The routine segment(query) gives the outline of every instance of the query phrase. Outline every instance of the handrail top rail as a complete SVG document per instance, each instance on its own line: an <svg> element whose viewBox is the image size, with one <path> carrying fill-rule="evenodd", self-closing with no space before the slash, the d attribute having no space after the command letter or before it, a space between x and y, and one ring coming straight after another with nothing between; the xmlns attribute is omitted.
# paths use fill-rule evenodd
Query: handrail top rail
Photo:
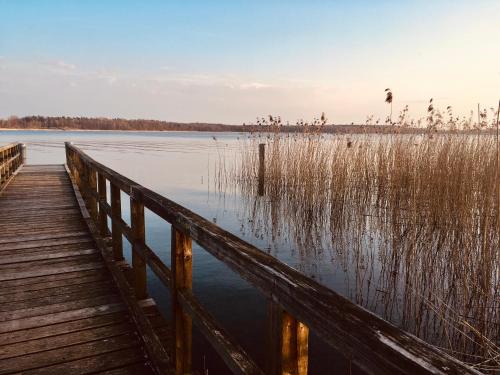
<svg viewBox="0 0 500 375"><path fill-rule="evenodd" d="M309 327L324 341L334 348L347 355L362 368L371 373L386 373L395 371L399 373L476 374L481 373L462 362L411 334L404 331L387 321L308 277L188 209L120 174L90 157L72 143L66 142L66 148L74 152L94 169L123 191L129 194L131 198L141 202L147 208L171 224L177 229L187 234L204 249L222 261Z"/></svg>
<svg viewBox="0 0 500 375"><path fill-rule="evenodd" d="M7 144L2 146L1 144L0 147L0 152L4 151L8 149L17 147L22 144L19 142L12 142L14 143Z"/></svg>

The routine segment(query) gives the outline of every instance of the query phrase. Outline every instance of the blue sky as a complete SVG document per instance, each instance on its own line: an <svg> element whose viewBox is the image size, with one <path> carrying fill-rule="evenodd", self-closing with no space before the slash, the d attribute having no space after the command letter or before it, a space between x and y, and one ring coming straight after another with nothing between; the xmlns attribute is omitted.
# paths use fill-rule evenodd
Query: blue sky
<svg viewBox="0 0 500 375"><path fill-rule="evenodd" d="M337 123L363 122L368 114L385 117L387 109L383 101L385 87L391 87L394 92L396 112L407 103L414 118L423 116L426 101L432 96L443 108L450 104L460 113L465 113L481 102L485 107L493 106L500 95L500 2L496 1L245 1L54 1L0 0L0 116L37 114L48 115L73 115L239 123L252 121L258 116L272 113L293 121L326 112L330 120Z"/></svg>

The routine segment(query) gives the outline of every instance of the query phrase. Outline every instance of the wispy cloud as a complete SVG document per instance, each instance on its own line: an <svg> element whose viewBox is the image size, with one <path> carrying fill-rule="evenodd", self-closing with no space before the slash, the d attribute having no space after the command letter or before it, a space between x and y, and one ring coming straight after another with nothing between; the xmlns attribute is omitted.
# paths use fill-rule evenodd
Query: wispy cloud
<svg viewBox="0 0 500 375"><path fill-rule="evenodd" d="M272 85L267 83L259 82L250 82L248 83L242 83L240 86L240 88L245 89L257 89L255 90L262 89L271 88L274 86Z"/></svg>
<svg viewBox="0 0 500 375"><path fill-rule="evenodd" d="M56 66L61 68L64 69L68 70L72 70L76 69L76 65L60 60L58 61L56 61L55 64Z"/></svg>
<svg viewBox="0 0 500 375"><path fill-rule="evenodd" d="M276 83L248 80L243 77L237 77L233 75L221 75L192 73L182 73L173 71L167 74L145 75L144 78L145 81L153 82L159 84L177 84L185 87L192 86L207 86L224 88L228 88L234 90L255 90L271 88L277 86Z"/></svg>

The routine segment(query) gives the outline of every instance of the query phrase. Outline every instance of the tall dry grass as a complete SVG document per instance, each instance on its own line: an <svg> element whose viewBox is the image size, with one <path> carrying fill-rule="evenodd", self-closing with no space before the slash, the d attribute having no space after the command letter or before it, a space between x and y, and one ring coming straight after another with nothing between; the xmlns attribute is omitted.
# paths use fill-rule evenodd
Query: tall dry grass
<svg viewBox="0 0 500 375"><path fill-rule="evenodd" d="M254 232L265 232L270 238L287 236L294 240L304 260L319 251L328 252L333 262L341 265L349 284L349 297L420 337L483 371L500 370L500 296L499 235L496 138L490 135L475 136L455 134L427 136L397 135L323 136L318 130L323 122L319 121L304 134L259 134L242 141L237 162L232 170L226 168L225 179L235 184L245 199L251 228ZM258 156L257 144L266 143L265 197L257 197Z"/></svg>

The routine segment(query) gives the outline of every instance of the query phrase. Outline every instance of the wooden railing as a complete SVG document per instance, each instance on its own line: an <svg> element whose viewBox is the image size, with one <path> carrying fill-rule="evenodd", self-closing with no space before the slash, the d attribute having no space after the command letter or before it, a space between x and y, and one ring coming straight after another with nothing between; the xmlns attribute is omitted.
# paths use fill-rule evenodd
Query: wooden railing
<svg viewBox="0 0 500 375"><path fill-rule="evenodd" d="M173 332L175 347L170 359L175 365L175 373L183 374L191 372L191 345L192 321L196 325L231 370L238 374L306 374L308 366L308 334L310 328L327 344L343 355L368 374L455 374L478 373L471 368L410 334L405 332L286 265L189 210L123 176L94 160L73 145L66 143L67 165L87 203L90 215L97 224L101 236L111 236L112 254L116 262L123 262L122 234L131 242L134 299L141 300L147 297L146 264L170 290L173 309ZM268 298L269 346L267 366L262 371L236 341L225 332L192 293L192 241L223 262L265 294ZM145 241L145 207L171 224L171 270L165 265ZM127 225L121 214L121 191L130 196L131 226ZM166 349L157 349L158 339L148 336L145 343L148 353L163 353ZM111 204L107 203L106 180L110 183ZM108 230L108 217L111 217L111 231ZM144 323L149 334L154 331Z"/></svg>
<svg viewBox="0 0 500 375"><path fill-rule="evenodd" d="M7 183L11 178L16 171L21 167L24 162L24 157L23 148L24 146L20 143L16 143L7 145L3 146L0 146L0 192Z"/></svg>

